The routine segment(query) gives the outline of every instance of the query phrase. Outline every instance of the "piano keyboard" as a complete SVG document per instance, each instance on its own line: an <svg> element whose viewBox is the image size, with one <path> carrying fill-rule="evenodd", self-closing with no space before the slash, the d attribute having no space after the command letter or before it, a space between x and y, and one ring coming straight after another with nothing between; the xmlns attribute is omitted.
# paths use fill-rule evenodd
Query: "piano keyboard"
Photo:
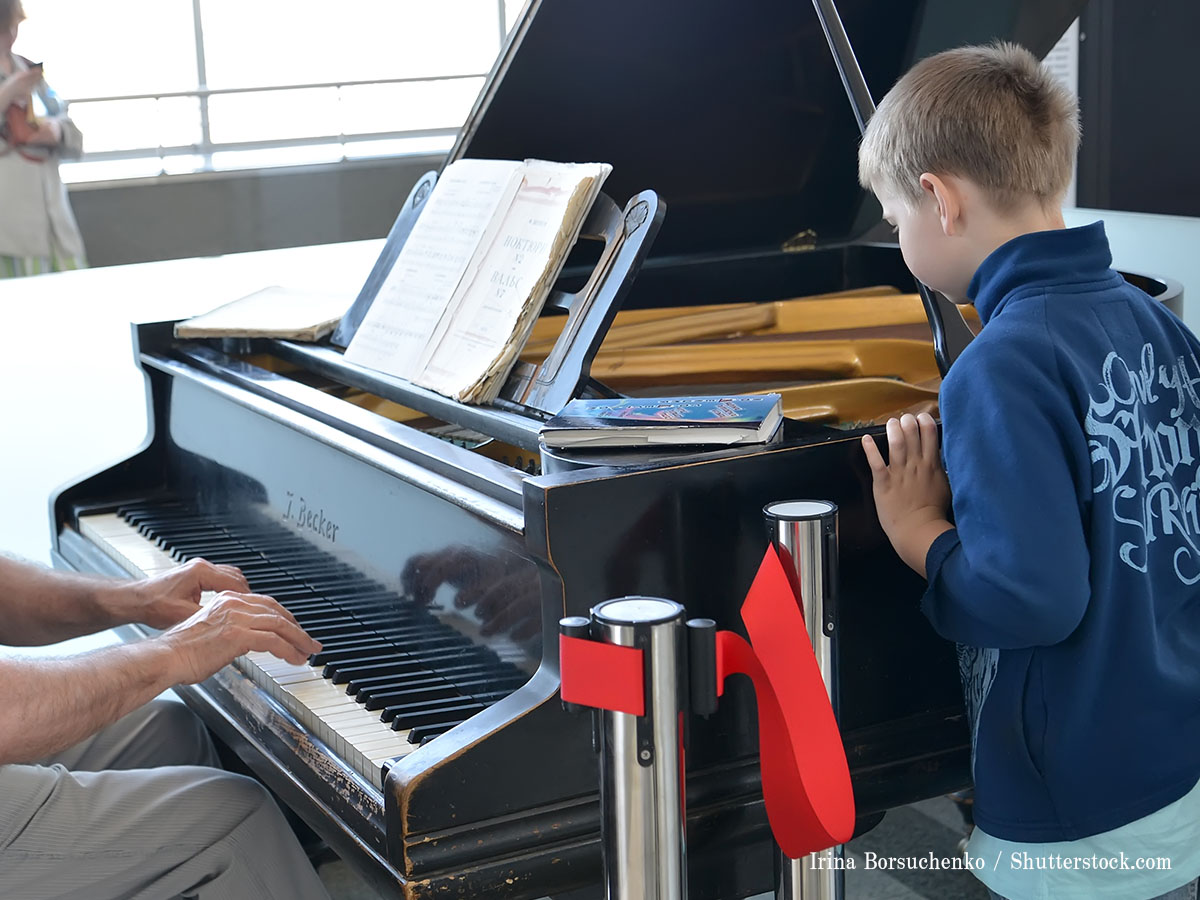
<svg viewBox="0 0 1200 900"><path fill-rule="evenodd" d="M522 670L441 623L427 610L404 600L277 525L259 528L198 515L179 504L149 504L79 517L79 531L133 576L156 574L196 556L241 567L253 591L274 596L324 648L305 665L291 664L259 651L237 658L235 665L286 709L350 767L382 790L384 767L515 690L528 678Z"/></svg>

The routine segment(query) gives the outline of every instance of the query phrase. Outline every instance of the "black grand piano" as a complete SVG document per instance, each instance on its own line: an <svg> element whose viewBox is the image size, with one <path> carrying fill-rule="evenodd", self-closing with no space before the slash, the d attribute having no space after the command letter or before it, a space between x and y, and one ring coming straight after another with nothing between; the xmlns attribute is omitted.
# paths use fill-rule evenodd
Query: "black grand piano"
<svg viewBox="0 0 1200 900"><path fill-rule="evenodd" d="M817 17L809 3L776 0L737 5L709 0L621 0L599 5L534 0L527 7L450 156L602 160L615 166L591 230L608 238L572 258L556 302L579 310L544 362L528 361L502 400L468 408L345 362L336 346L270 342L175 341L170 322L137 326L134 345L152 397L150 431L141 452L53 498L53 560L62 568L115 574L149 572L195 555L242 566L254 589L277 596L326 647L312 667L287 666L253 655L180 694L245 764L386 895L406 898L599 896L601 873L597 769L587 717L564 713L557 695L557 621L611 597L639 594L672 598L730 630L766 543L762 506L777 499L826 498L840 506L839 711L862 830L887 809L967 784L968 744L953 649L934 635L916 607L923 585L891 552L875 520L857 422L788 420L781 442L741 450L614 457L600 462L542 458L536 437L541 420L569 397L606 389L588 370L619 306L628 311L765 301L878 286L902 292L914 289L895 246L872 239L879 212L855 184L857 127ZM712 718L692 723L688 760L689 881L694 898L735 898L770 888L772 851L757 772L755 711L748 686L736 686ZM876 97L916 58L950 45L1006 37L1047 51L1077 12L1077 1L843 0L842 19ZM1144 286L1170 300L1179 292L1149 279Z"/></svg>

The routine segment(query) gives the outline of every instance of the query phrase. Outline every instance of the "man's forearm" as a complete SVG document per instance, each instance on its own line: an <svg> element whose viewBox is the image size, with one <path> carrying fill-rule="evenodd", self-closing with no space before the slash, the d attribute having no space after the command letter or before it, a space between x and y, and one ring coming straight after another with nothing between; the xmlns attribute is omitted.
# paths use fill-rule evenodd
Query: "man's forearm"
<svg viewBox="0 0 1200 900"><path fill-rule="evenodd" d="M35 762L75 744L111 724L175 684L176 680L170 649L155 639L126 645L119 645L67 658L0 657L0 683L4 684L4 698L0 705L0 764Z"/></svg>
<svg viewBox="0 0 1200 900"><path fill-rule="evenodd" d="M0 643L12 646L48 644L127 623L112 612L116 606L112 601L115 593L129 588L123 582L99 577L57 572L23 561L0 555Z"/></svg>

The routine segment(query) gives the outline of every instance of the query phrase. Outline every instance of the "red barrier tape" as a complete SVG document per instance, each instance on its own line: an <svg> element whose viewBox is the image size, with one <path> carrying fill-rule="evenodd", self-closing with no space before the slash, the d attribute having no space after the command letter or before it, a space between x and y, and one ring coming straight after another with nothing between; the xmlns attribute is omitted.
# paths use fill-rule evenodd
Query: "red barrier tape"
<svg viewBox="0 0 1200 900"><path fill-rule="evenodd" d="M561 696L563 701L640 716L645 714L645 695L643 653L641 649L560 635L560 662Z"/></svg>
<svg viewBox="0 0 1200 900"><path fill-rule="evenodd" d="M855 808L847 760L828 694L814 655L797 598L774 548L769 547L741 610L751 644L735 633L724 631L717 633L717 688L721 695L727 676L740 673L752 678L758 703L762 784L768 817L778 845L792 859L850 840L855 822Z"/></svg>
<svg viewBox="0 0 1200 900"><path fill-rule="evenodd" d="M751 641L727 631L717 632L717 692L722 695L727 677L742 673L752 678L758 705L762 783L768 817L777 843L791 859L849 841L855 824L855 808L847 760L828 694L813 652L800 604L775 549L769 546L740 611ZM643 650L560 635L561 697L567 702L640 716L646 712Z"/></svg>

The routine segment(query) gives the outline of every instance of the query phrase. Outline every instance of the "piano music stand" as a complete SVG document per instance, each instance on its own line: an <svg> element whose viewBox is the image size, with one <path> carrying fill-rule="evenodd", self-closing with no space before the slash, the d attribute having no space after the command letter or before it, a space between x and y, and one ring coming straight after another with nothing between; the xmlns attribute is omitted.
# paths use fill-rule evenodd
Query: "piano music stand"
<svg viewBox="0 0 1200 900"><path fill-rule="evenodd" d="M621 209L603 193L599 195L582 228L581 237L605 240L605 249L583 288L573 294L553 290L546 305L568 311L567 324L545 361L537 366L519 363L499 397L491 405L467 405L407 381L346 361L341 352L330 347L282 340L268 340L265 345L279 357L311 371L462 428L477 430L522 449L537 453L540 423L578 396L588 382L590 366L596 352L639 271L665 216L665 205L653 190L638 193ZM381 282L391 264L383 262L393 248L387 246L367 283ZM408 232L399 235L399 222L392 232L398 236L393 250L397 255ZM603 390L593 382L593 390Z"/></svg>
<svg viewBox="0 0 1200 900"><path fill-rule="evenodd" d="M437 172L432 170L423 174L411 190L385 241L384 248L351 307L343 317L330 339L333 344L344 349L348 346L397 258L437 180Z"/></svg>
<svg viewBox="0 0 1200 900"><path fill-rule="evenodd" d="M500 395L503 399L549 415L557 413L589 383L600 392L612 393L590 378L590 365L654 239L665 215L665 205L653 191L644 191L632 197L623 211L605 194L599 195L582 227L581 238L602 239L606 245L587 283L574 294L555 289L544 305L568 312L567 323L550 353L540 365L518 362Z"/></svg>

